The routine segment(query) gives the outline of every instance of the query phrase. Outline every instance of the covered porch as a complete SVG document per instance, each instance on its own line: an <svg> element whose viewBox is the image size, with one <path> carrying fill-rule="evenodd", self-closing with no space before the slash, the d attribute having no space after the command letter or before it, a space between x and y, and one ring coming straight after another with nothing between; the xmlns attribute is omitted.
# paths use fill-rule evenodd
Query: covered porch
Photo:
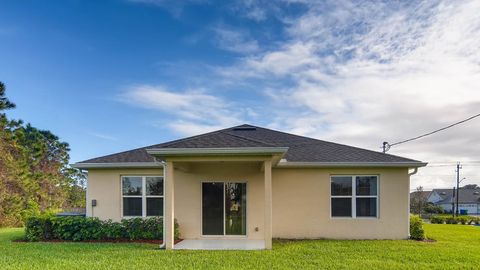
<svg viewBox="0 0 480 270"><path fill-rule="evenodd" d="M165 232L165 249L206 249L245 250L272 249L272 166L280 160L287 149L253 149L245 154L244 149L221 149L221 152L207 153L203 152L199 153L202 149L195 149L195 153L190 152L179 154L177 149L171 151L167 149L156 150L149 150L149 153L164 160L165 176L164 204ZM175 219L179 223L181 241L174 245L174 223ZM234 152L240 150L244 153Z"/></svg>

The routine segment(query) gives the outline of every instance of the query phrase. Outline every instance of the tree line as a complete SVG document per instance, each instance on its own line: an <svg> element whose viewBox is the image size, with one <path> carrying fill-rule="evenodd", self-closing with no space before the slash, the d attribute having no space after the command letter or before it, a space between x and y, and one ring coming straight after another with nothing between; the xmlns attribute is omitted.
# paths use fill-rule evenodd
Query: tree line
<svg viewBox="0 0 480 270"><path fill-rule="evenodd" d="M58 136L47 130L42 130L34 127L30 124L20 120L9 119L4 112L16 108L15 104L6 97L5 85L0 81L0 226L22 226L25 218L29 216L51 211L57 211L64 208L85 206L85 178L79 170L69 167L69 153L70 149L68 143L60 141Z"/></svg>

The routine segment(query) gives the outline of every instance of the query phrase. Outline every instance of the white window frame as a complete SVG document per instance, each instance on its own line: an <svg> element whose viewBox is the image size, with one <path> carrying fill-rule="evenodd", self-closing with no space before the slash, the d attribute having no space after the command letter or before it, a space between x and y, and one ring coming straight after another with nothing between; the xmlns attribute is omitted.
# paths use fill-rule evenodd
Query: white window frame
<svg viewBox="0 0 480 270"><path fill-rule="evenodd" d="M379 219L379 193L380 179L379 175L330 175L330 184L329 188L330 192L330 218L333 219ZM370 217L364 216L357 217L356 208L356 198L376 198L376 212L374 217ZM376 177L376 195L356 195L356 177ZM350 177L352 182L352 188L351 195L332 195L332 187L331 189L332 181L333 177ZM332 216L332 198L351 198L351 217L345 216Z"/></svg>
<svg viewBox="0 0 480 270"><path fill-rule="evenodd" d="M147 198L161 198L163 199L163 203L165 203L164 194L164 190L162 195L146 195L146 179L150 177L158 177L162 179L162 181L164 181L163 176L155 175L123 175L120 179L121 204L121 217L124 218L135 218L140 217L144 218L151 217L162 217L163 219L163 215L161 216L147 216ZM141 198L142 200L142 215L140 216L135 216L127 215L129 216L124 215L123 208L123 199L126 198ZM123 179L129 177L134 177L141 178L142 180L142 194L140 195L124 195L123 192Z"/></svg>

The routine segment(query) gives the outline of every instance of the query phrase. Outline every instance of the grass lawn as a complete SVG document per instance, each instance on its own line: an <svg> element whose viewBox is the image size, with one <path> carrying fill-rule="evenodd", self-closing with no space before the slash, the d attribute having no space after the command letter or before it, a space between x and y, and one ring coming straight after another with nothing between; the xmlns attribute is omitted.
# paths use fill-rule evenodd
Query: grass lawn
<svg viewBox="0 0 480 270"><path fill-rule="evenodd" d="M77 243L31 243L11 242L12 239L17 239L23 237L23 229L0 229L0 269L164 269L303 269L409 269L413 268L430 269L480 269L480 227L457 225L442 225L426 224L425 227L428 237L438 240L434 243L418 242L406 240L356 241L317 240L299 241L274 241L274 249L270 251L172 251L158 250L156 245L149 244Z"/></svg>

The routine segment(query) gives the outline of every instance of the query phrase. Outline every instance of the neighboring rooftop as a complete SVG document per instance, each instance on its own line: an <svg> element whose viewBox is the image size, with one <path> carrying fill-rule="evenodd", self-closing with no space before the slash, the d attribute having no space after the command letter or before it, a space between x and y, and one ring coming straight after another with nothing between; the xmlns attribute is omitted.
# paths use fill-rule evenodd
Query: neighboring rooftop
<svg viewBox="0 0 480 270"><path fill-rule="evenodd" d="M141 162L154 162L153 157L147 153L146 149L185 148L235 148L276 147L288 147L288 151L284 157L288 162L359 163L422 163L419 161L383 153L340 144L282 132L246 124L195 136L140 148L83 161L78 163L118 163Z"/></svg>
<svg viewBox="0 0 480 270"><path fill-rule="evenodd" d="M472 204L476 203L480 203L480 188L460 188L459 191L459 203L464 204L472 203ZM441 200L437 202L434 203L438 204L448 204L452 203L453 193L453 189L433 189L432 192L434 192L440 196Z"/></svg>

